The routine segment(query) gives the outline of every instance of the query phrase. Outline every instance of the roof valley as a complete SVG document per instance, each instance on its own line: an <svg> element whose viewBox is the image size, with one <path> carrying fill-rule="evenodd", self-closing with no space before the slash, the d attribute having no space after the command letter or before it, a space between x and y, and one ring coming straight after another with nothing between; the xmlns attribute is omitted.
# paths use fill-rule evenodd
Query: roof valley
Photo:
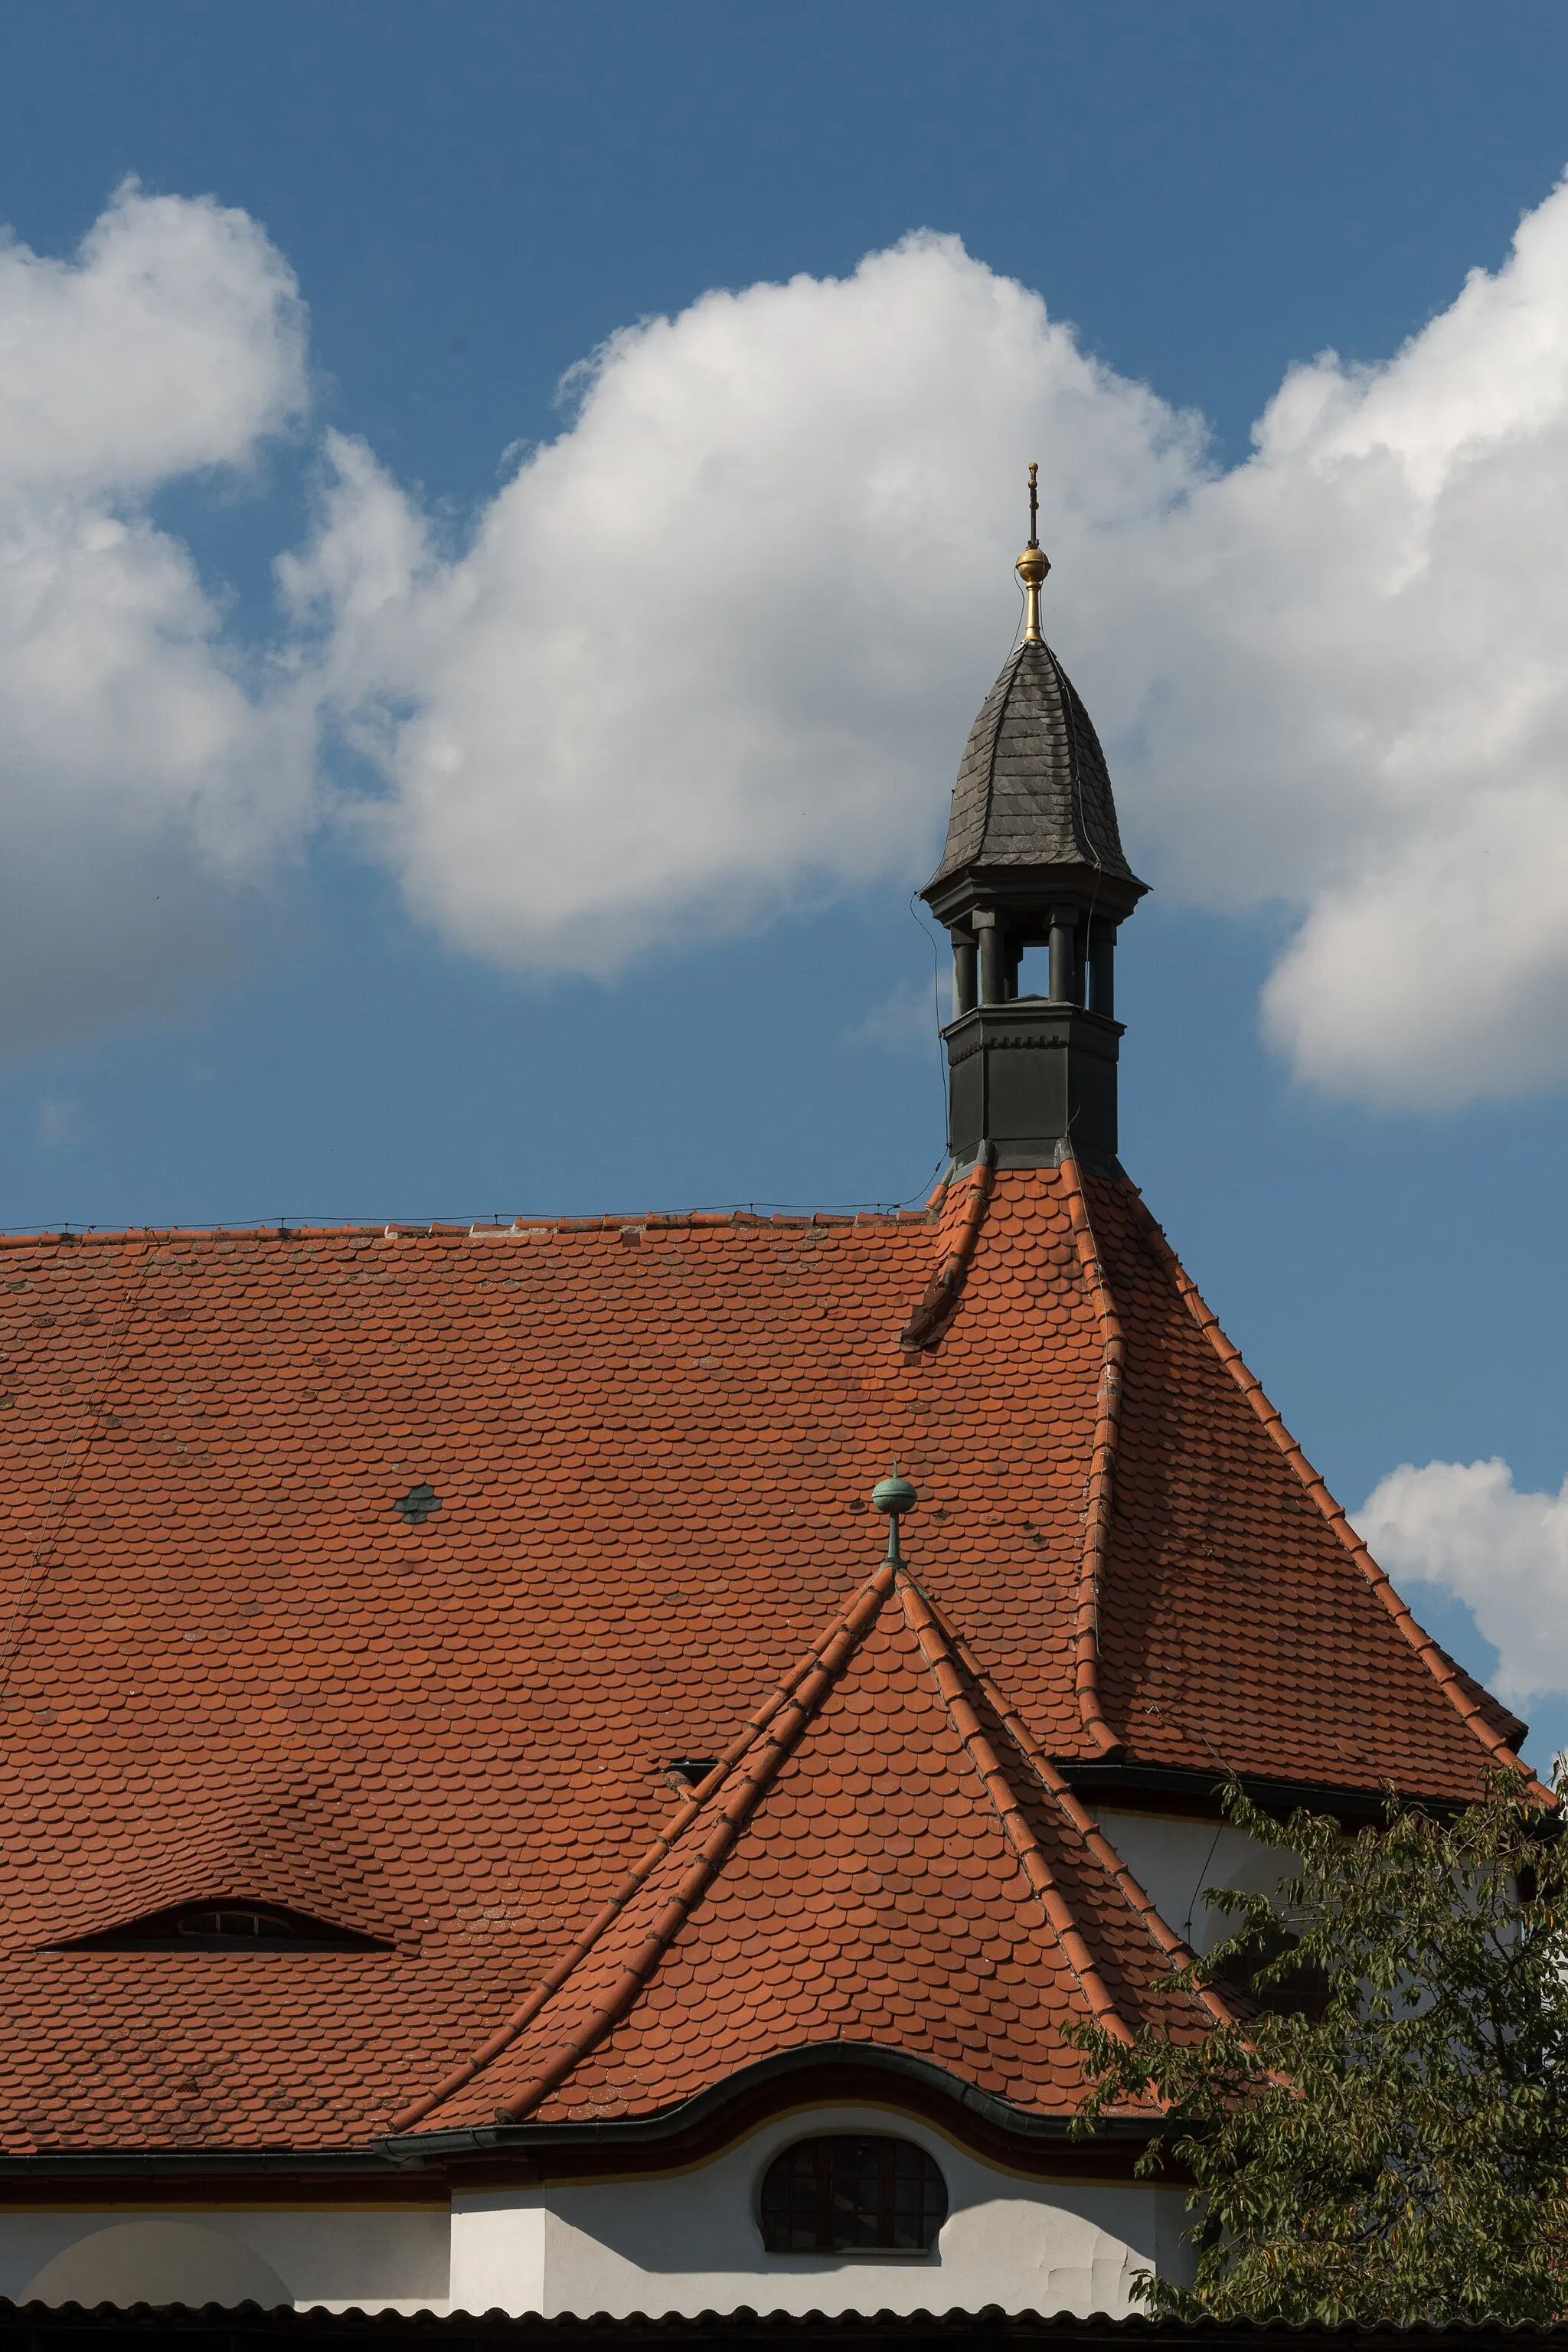
<svg viewBox="0 0 1568 2352"><path fill-rule="evenodd" d="M925 1604L949 1643L952 1656L977 1690L1092 1860L1141 1925L1171 1969L1185 1969L1194 1957L1190 1946L1173 1929L1013 1704L978 1658L963 1635L946 1623L933 1603ZM1201 1989L1202 2002L1217 2021L1231 2021L1231 2012L1218 1993L1207 1987Z"/></svg>
<svg viewBox="0 0 1568 2352"><path fill-rule="evenodd" d="M1068 1156L1060 1165L1059 1184L1067 1203L1075 1245L1101 1331L1101 1364L1096 1389L1096 1420L1089 1473L1085 1532L1074 1628L1074 1679L1080 1721L1103 1758L1114 1759L1124 1754L1124 1744L1103 1717L1100 1687L1100 1603L1112 1520L1122 1381L1126 1357L1125 1335L1095 1237L1087 1195L1076 1160Z"/></svg>

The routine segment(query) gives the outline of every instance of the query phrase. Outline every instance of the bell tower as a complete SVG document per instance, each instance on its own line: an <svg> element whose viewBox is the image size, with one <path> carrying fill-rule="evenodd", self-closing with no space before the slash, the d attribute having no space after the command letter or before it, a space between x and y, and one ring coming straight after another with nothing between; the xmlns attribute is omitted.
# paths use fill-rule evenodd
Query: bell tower
<svg viewBox="0 0 1568 2352"><path fill-rule="evenodd" d="M1037 540L1037 467L1029 467L1030 538L1015 568L1025 593L1024 631L974 720L959 769L944 850L935 876L921 894L952 938L955 1015L943 1033L950 1063L950 1152L962 1171L989 1142L1001 1167L1051 1165L1070 1152L1090 1165L1114 1162L1117 1148L1117 1063L1121 1027L1114 1016L1114 958L1119 928L1146 891L1123 856L1105 757L1083 704L1040 630L1040 593L1050 564ZM1048 950L1047 992L1020 994L1020 960L1030 947Z"/></svg>

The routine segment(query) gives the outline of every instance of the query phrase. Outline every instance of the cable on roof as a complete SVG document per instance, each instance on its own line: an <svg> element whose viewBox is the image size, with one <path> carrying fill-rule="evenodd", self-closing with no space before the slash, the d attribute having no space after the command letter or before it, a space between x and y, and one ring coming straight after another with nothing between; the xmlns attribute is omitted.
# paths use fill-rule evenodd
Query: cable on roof
<svg viewBox="0 0 1568 2352"><path fill-rule="evenodd" d="M950 1132L951 1114L947 1057L942 1040L941 973L941 953L939 942L917 909L918 890L911 890L909 902L910 913L931 945L933 961L933 1013L935 1022L937 1055L942 1101L943 1133Z"/></svg>

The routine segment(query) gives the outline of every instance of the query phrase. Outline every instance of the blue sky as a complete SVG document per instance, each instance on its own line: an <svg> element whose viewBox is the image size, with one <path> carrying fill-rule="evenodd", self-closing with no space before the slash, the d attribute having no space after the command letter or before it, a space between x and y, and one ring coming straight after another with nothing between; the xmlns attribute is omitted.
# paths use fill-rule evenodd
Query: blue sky
<svg viewBox="0 0 1568 2352"><path fill-rule="evenodd" d="M0 214L32 257L68 263L121 187L243 213L309 311L240 321L211 363L276 371L219 436L142 472L72 477L68 497L186 551L219 669L273 715L238 744L221 855L153 828L135 870L92 841L120 818L115 716L72 750L58 838L0 833L16 950L0 972L19 1003L0 1091L0 1225L209 1223L910 1199L941 1159L942 1087L928 1020L932 954L908 906L941 832L941 791L1008 639L1017 475L1039 456L1058 551L1047 615L1111 742L1131 857L1160 887L1125 935L1123 1159L1302 1443L1352 1507L1399 1465L1507 1460L1514 1489L1447 1495L1385 1508L1385 1549L1405 1581L1424 1540L1442 1582L1417 1596L1436 1630L1482 1669L1490 1541L1514 1563L1490 1622L1517 1664L1568 1603L1556 1490L1564 1477L1563 1013L1549 944L1473 1019L1457 997L1451 1052L1388 982L1397 1053L1335 1010L1337 908L1353 924L1358 861L1398 861L1402 782L1371 835L1317 766L1290 769L1299 710L1347 694L1345 650L1291 609L1288 688L1230 633L1168 737L1144 686L1175 643L1162 520L1238 467L1289 371L1332 349L1349 393L1456 304L1469 271L1504 272L1521 215L1540 213L1568 163L1568 22L1554 5L77 5L7 10ZM963 241L888 275L889 316L927 301L913 270L966 320L1013 279L1075 332L1054 358L1023 310L1009 312L1017 404L976 408L970 445L928 496L917 461L829 572L910 641L828 659L809 643L814 541L834 526L828 372L794 415L773 380L754 410L772 455L756 512L685 550L678 467L702 457L689 366L645 339L585 379L581 363L628 328L772 281L842 279L921 228ZM590 866L643 860L635 891L577 879L559 921L489 879L537 836L484 832L458 873L416 809L417 731L389 686L403 639L362 646L326 580L338 548L363 568L377 533L421 533L431 589L404 598L451 638L429 699L458 726L475 663L495 709L518 553L465 562L488 529L538 538L587 512L591 428L612 436L626 551L560 577L559 602L590 639L552 721L564 764L605 762ZM742 832L874 745L879 696L894 748L879 797L779 835L787 888L742 847L685 896L669 839L725 820L717 803L662 816L668 713L635 664L669 560L677 606L727 681L794 648L733 709L720 749L747 778ZM1552 507L1555 422L1523 421L1460 518L1483 585L1493 540ZM866 446L921 447L921 358L860 324L851 360ZM1232 849L1253 803L1204 799L1203 730L1251 744L1267 859ZM725 366L757 367L758 338L839 334L810 293L786 314L743 304L714 323ZM1031 355L1058 370L1050 399L1106 412L1099 440L1021 446ZM1551 713L1530 738L1538 799L1500 814L1542 873L1557 866ZM686 436L657 482L641 469L624 415L668 385L687 405ZM1394 531L1372 480L1335 490L1344 562L1374 571ZM1480 625L1444 657L1500 740L1499 655ZM105 310L93 433L111 438L135 374ZM555 509L502 495L558 439L582 460ZM1114 488L1186 431L1180 479L1119 522ZM328 721L308 759L283 687L314 662ZM1528 1700L1542 1757L1568 1736L1567 1670ZM1381 671L1400 677L1397 744L1409 741L1426 676L1402 637ZM376 469L326 525L334 432ZM1299 538L1247 524L1247 562L1333 565ZM531 663L550 659L548 565L516 610ZM1502 886L1462 952L1493 963L1518 925ZM1310 825L1262 813L1275 743ZM791 467L820 503L789 539L772 503ZM312 547L305 614L279 601L276 562ZM1520 299L1555 331L1553 246ZM293 759L315 817L266 801ZM895 778L900 727L930 762L905 793ZM126 238L174 237L185 217L141 212ZM819 677L835 730L818 741L805 707ZM1290 960L1307 905L1328 944ZM1442 407L1436 360L1405 402ZM1350 969L1376 1028L1384 981ZM233 811L266 803L264 855ZM1478 328L1482 374L1510 371ZM416 814L377 834L387 796ZM84 962L98 978L56 1018ZM1405 937L1376 908L1363 932Z"/></svg>

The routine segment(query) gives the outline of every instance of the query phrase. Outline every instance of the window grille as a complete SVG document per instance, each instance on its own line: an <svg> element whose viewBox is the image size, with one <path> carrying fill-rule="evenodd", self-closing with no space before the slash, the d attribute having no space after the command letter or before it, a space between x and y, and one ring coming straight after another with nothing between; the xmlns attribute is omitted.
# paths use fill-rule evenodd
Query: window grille
<svg viewBox="0 0 1568 2352"><path fill-rule="evenodd" d="M883 2137L827 2136L798 2142L784 2151L768 2168L762 2187L761 2219L765 2247L774 2252L836 2252L867 2250L928 2252L948 2212L944 2179L933 2159L921 2147L906 2140Z"/></svg>
<svg viewBox="0 0 1568 2352"><path fill-rule="evenodd" d="M391 1948L380 1939L280 1906L264 1906L242 1897L173 1907L79 1939L59 1948L77 1950L208 1951L258 1952L327 1950L383 1950Z"/></svg>

